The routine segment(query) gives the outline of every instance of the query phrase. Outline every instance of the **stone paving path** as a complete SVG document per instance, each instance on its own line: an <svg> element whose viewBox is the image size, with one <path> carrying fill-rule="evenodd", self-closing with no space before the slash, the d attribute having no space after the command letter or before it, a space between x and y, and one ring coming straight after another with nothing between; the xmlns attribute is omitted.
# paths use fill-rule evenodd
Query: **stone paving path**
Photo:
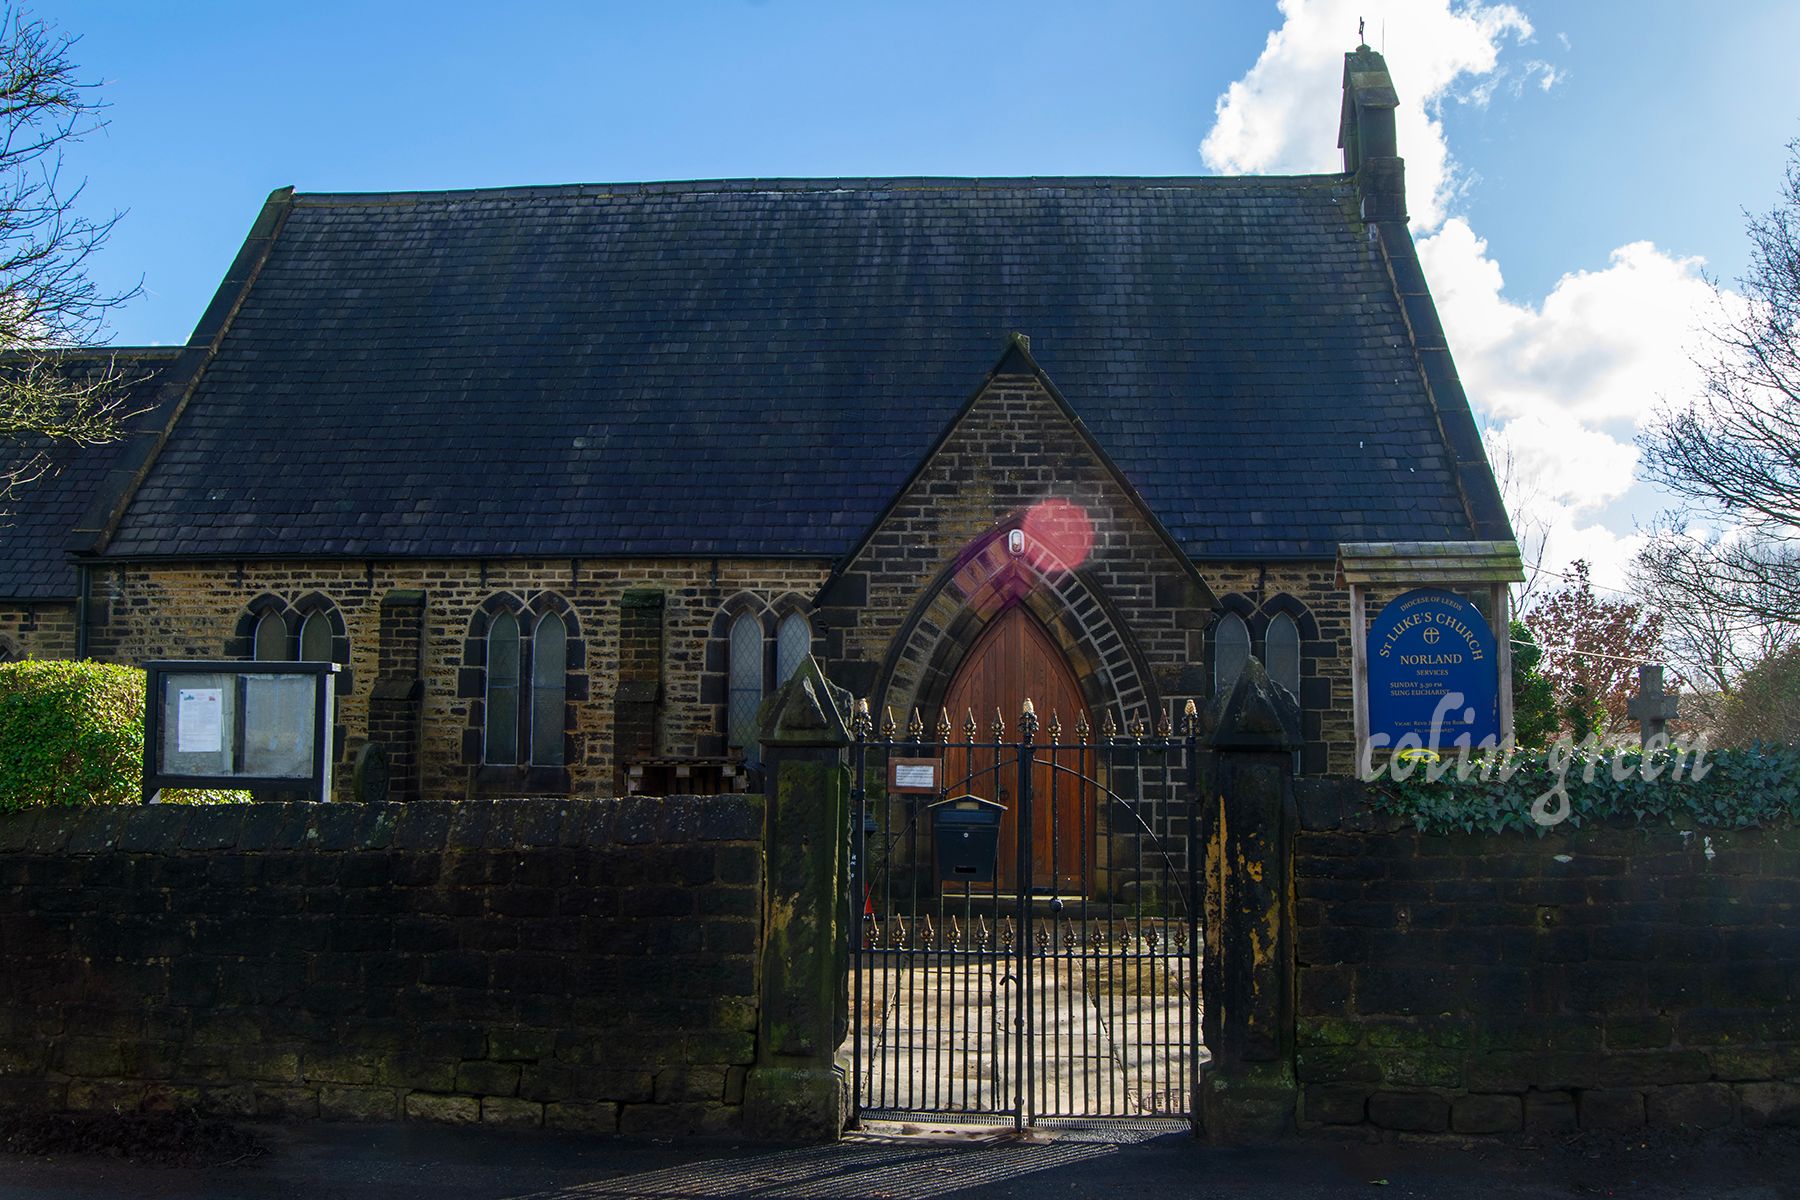
<svg viewBox="0 0 1800 1200"><path fill-rule="evenodd" d="M1190 1065L1190 968L1185 955L1160 953L1046 954L1031 956L1029 989L1033 1022L1022 1071L1016 1029L1023 982L1013 977L1020 960L1000 955L892 951L867 954L862 972L863 1050L863 1101L865 1108L912 1112L1008 1113L1030 1080L1029 1112L1046 1117L1177 1115L1186 1112Z"/></svg>

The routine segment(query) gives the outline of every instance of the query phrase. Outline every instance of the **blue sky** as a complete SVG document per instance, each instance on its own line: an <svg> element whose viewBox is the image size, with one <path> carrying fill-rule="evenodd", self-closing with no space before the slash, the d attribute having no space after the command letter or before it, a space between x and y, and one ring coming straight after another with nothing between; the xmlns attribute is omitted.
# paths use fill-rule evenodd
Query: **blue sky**
<svg viewBox="0 0 1800 1200"><path fill-rule="evenodd" d="M608 180L807 175L1186 174L1224 169L1330 169L1337 75L1361 13L1406 102L1431 100L1442 124L1405 145L1417 219L1432 187L1423 142L1442 141L1451 159L1437 211L1415 221L1466 378L1493 424L1513 429L1551 499L1552 524L1613 538L1589 557L1626 554L1631 530L1655 502L1629 483L1627 392L1667 373L1620 333L1617 297L1668 284L1668 311L1692 300L1696 261L1728 279L1743 266L1742 211L1772 202L1787 140L1800 136L1791 49L1800 43L1800 3L1755 0L1709 5L1662 0L1492 3L1439 0L1291 0L1287 3L820 3L786 0L596 4L312 4L64 2L38 10L83 39L76 55L106 86L111 126L70 155L94 211L127 211L94 271L105 284L146 289L113 323L119 344L180 342L200 315L267 192L288 183L305 190L389 190ZM1235 109L1249 132L1202 158L1221 96L1246 78L1253 85ZM1606 489L1566 453L1573 420L1610 468ZM1608 359L1581 360L1574 350L1587 337L1617 344ZM1629 264L1614 252L1648 243Z"/></svg>
<svg viewBox="0 0 1800 1200"><path fill-rule="evenodd" d="M114 323L121 343L184 339L267 192L288 182L307 190L381 190L581 181L836 174L1202 174L1199 151L1220 92L1247 69L1280 19L1274 3L766 3L520 4L499 17L491 4L156 4L72 1L39 10L84 39L77 53L112 105L109 130L75 153L94 207L129 210L98 270L109 281L144 279L147 293ZM1539 51L1567 74L1553 90L1445 109L1452 151L1476 174L1465 207L1506 265L1511 289L1539 295L1565 270L1600 264L1615 245L1642 238L1732 272L1742 264L1741 208L1763 205L1773 196L1783 143L1800 132L1790 53L1800 42L1800 4L1736 0L1729 6L1639 2L1519 5L1533 21ZM1407 87L1407 62L1394 59L1397 85Z"/></svg>

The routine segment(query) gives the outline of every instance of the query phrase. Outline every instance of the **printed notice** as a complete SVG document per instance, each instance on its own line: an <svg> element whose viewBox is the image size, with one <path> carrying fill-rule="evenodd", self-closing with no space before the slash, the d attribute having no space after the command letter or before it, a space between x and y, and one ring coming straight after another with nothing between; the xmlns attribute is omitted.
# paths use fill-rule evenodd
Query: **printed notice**
<svg viewBox="0 0 1800 1200"><path fill-rule="evenodd" d="M902 788L935 789L935 766L931 764L897 763L894 768L894 786Z"/></svg>
<svg viewBox="0 0 1800 1200"><path fill-rule="evenodd" d="M177 753L215 753L222 750L222 689L216 688L178 689L177 728Z"/></svg>

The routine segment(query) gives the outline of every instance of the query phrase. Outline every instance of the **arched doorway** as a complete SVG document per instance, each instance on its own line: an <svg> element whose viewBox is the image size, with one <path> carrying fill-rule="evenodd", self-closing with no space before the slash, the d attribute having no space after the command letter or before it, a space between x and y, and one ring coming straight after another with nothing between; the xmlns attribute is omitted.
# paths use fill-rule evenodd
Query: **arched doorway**
<svg viewBox="0 0 1800 1200"><path fill-rule="evenodd" d="M1024 606L1015 604L991 622L959 665L947 693L945 709L952 726L960 726L971 712L980 728L976 741L988 740L996 712L1005 720L1008 740L1019 738L1019 718L1024 701L1030 698L1041 723L1037 740L1047 743L1052 717L1061 722L1063 742L1073 743L1076 720L1087 715L1079 684L1050 635ZM1075 773L1055 771L1046 760L1034 767L1031 827L1027 834L1031 851L1033 891L1084 894L1091 869L1093 836L1092 789ZM1008 765L988 775L978 774L966 790L1005 803L998 874L1001 888L1016 887L1017 767ZM993 752L950 750L945 779L952 783L994 761ZM1001 755L1010 764L1013 756Z"/></svg>

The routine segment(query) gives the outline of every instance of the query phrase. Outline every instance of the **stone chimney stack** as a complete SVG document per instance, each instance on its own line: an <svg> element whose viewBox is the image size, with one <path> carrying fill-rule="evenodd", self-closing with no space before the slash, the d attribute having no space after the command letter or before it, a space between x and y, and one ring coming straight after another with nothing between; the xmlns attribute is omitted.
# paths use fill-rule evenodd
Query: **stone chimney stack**
<svg viewBox="0 0 1800 1200"><path fill-rule="evenodd" d="M1398 101L1384 57L1365 44L1346 54L1338 145L1343 149L1345 172L1355 178L1360 193L1363 219L1369 222L1406 220L1404 165L1396 150L1395 111Z"/></svg>

